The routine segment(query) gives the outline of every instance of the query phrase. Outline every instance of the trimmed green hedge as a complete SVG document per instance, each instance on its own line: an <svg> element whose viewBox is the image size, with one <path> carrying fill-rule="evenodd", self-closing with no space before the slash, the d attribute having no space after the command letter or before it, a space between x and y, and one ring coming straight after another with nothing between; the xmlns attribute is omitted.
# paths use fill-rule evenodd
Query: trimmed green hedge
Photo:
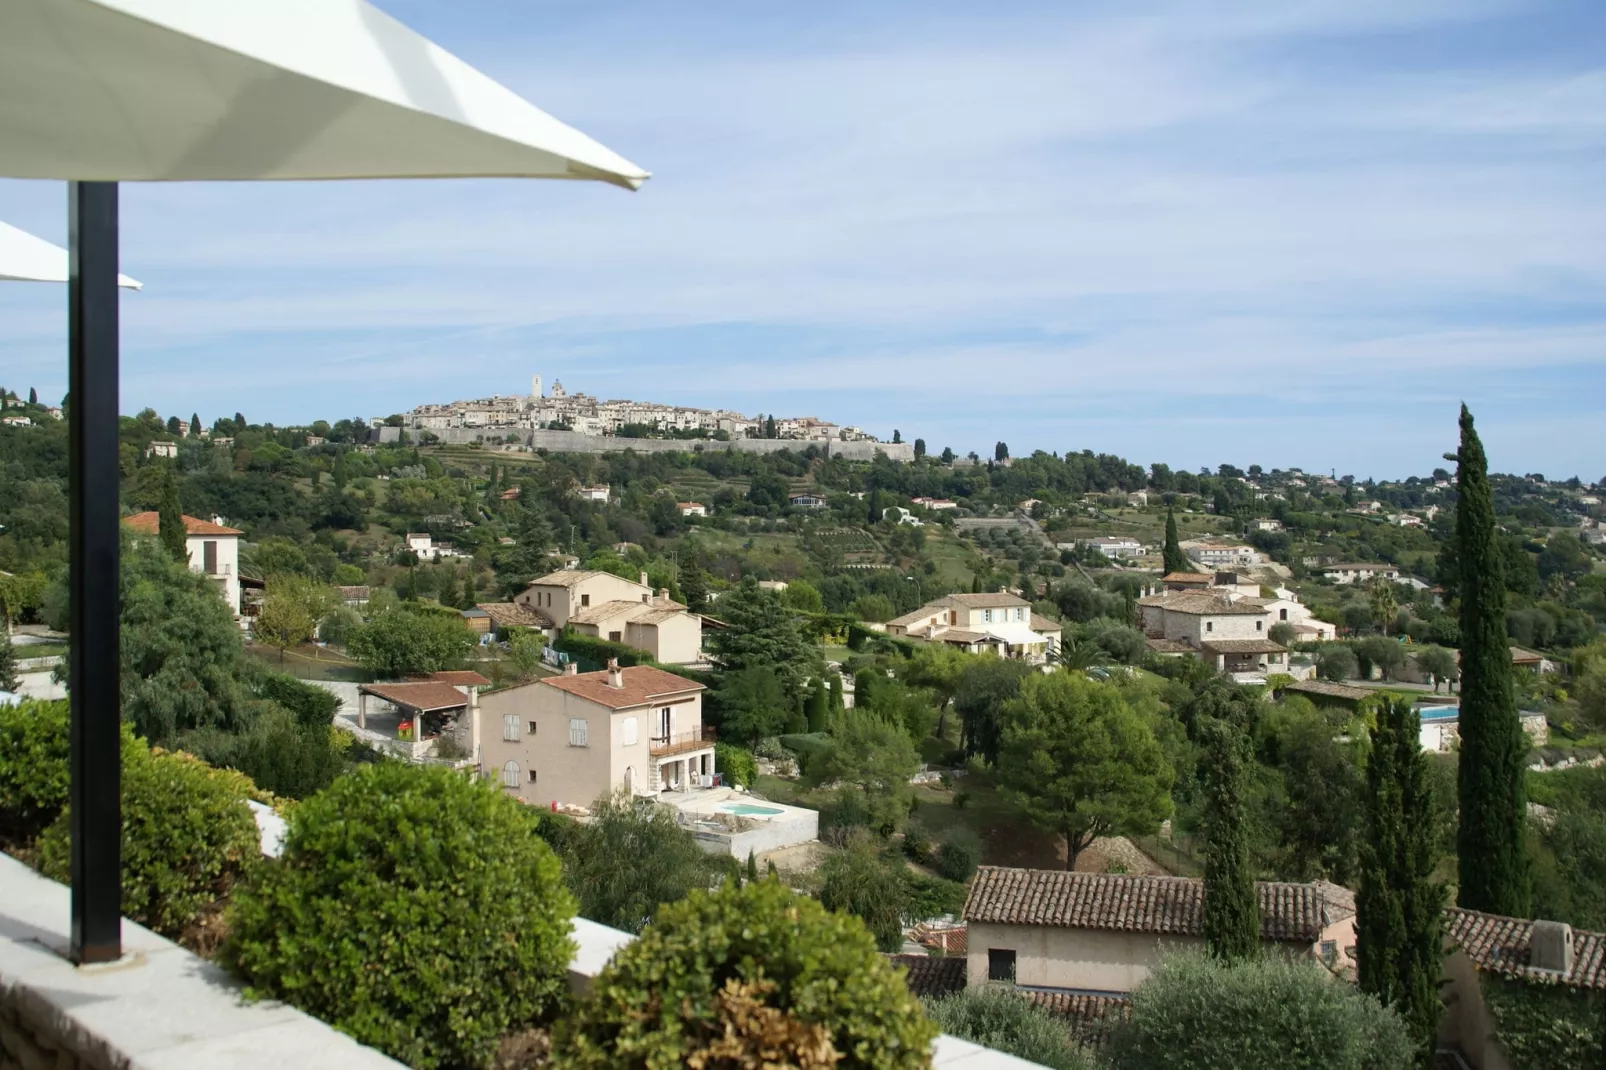
<svg viewBox="0 0 1606 1070"><path fill-rule="evenodd" d="M627 645L565 630L553 641L552 646L559 651L595 664L598 669L605 667L609 659L617 659L620 666L632 666L653 663L650 655L646 652Z"/></svg>
<svg viewBox="0 0 1606 1070"><path fill-rule="evenodd" d="M10 706L0 706L0 846L21 847L31 844L57 817L67 804L69 789L68 754L68 703L64 701L26 701Z"/></svg>
<svg viewBox="0 0 1606 1070"><path fill-rule="evenodd" d="M831 748L831 737L827 732L816 733L787 734L779 737L780 745L796 756L801 772L807 772L810 762L816 760Z"/></svg>
<svg viewBox="0 0 1606 1070"><path fill-rule="evenodd" d="M191 755L154 750L125 730L121 758L123 915L176 940L207 909L228 896L237 883L261 863L261 837L247 801L256 791L248 778L234 771L214 769ZM55 822L42 834L37 845L41 872L64 883L70 876L69 810L64 806Z"/></svg>
<svg viewBox="0 0 1606 1070"><path fill-rule="evenodd" d="M716 768L726 782L749 788L757 774L756 759L751 752L737 745L720 742L715 747Z"/></svg>
<svg viewBox="0 0 1606 1070"><path fill-rule="evenodd" d="M329 729L341 702L332 692L315 684L307 683L281 672L265 672L256 683L255 690L259 697L273 701L293 713L298 723L303 727Z"/></svg>
<svg viewBox="0 0 1606 1070"><path fill-rule="evenodd" d="M290 812L283 856L264 865L233 896L227 917L232 931L222 957L261 996L281 999L418 1068L485 1066L501 1037L549 1015L564 999L574 901L564 886L558 858L540 835L538 815L489 785L444 768L384 762L349 773Z"/></svg>
<svg viewBox="0 0 1606 1070"><path fill-rule="evenodd" d="M837 1055L841 1069L923 1070L931 1065L930 1045L937 1031L858 919L828 912L818 902L796 895L776 880L761 880L739 888L729 882L714 892L696 891L680 902L665 905L637 940L619 951L594 983L590 996L556 1027L551 1063L561 1070L617 1070L653 1067L759 1065L730 1055L721 1060L715 1043L745 1042L741 1056L752 1058L755 1024L799 1065L829 1065ZM796 1052L805 1045L816 1056L804 1063Z"/></svg>

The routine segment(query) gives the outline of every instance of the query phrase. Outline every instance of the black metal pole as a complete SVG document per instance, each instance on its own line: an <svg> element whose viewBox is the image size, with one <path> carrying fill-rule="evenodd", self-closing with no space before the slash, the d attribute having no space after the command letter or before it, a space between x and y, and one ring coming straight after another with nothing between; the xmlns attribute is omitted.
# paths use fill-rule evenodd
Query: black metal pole
<svg viewBox="0 0 1606 1070"><path fill-rule="evenodd" d="M71 960L80 964L114 961L121 957L120 774L119 428L118 203L116 182L70 182L69 187L70 258L69 311L70 711Z"/></svg>

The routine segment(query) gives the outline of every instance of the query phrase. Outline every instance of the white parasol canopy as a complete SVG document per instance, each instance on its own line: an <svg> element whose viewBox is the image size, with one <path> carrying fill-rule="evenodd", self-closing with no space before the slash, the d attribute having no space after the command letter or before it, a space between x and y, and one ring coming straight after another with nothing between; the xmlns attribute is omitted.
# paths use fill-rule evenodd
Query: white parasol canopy
<svg viewBox="0 0 1606 1070"><path fill-rule="evenodd" d="M0 176L90 181L282 180L393 177L521 177L601 180L635 190L648 173L539 109L363 0L3 0L0 4Z"/></svg>
<svg viewBox="0 0 1606 1070"><path fill-rule="evenodd" d="M64 283L68 281L69 259L67 251L45 240L0 221L0 281L32 281ZM125 275L118 274L118 286L135 290L142 289L142 283Z"/></svg>

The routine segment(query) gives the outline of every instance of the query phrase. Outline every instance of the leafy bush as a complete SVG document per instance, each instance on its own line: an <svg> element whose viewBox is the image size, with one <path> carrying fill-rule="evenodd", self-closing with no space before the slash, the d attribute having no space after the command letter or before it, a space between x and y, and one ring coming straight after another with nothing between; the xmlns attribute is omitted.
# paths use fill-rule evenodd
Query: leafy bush
<svg viewBox="0 0 1606 1070"><path fill-rule="evenodd" d="M616 659L621 667L625 667L652 663L651 655L646 652L622 643L614 642L566 630L559 634L552 644L556 650L596 664L599 668L606 665L608 660Z"/></svg>
<svg viewBox="0 0 1606 1070"><path fill-rule="evenodd" d="M797 759L800 772L807 774L810 764L829 749L831 745L831 737L826 733L808 733L806 734L789 734L779 737L779 741L789 754Z"/></svg>
<svg viewBox="0 0 1606 1070"><path fill-rule="evenodd" d="M896 952L904 942L904 922L910 906L908 870L900 860L883 852L879 841L862 830L855 830L845 838L841 849L828 856L818 869L820 903L828 909L851 914L859 918L872 934L880 951Z"/></svg>
<svg viewBox="0 0 1606 1070"><path fill-rule="evenodd" d="M69 789L69 739L68 732L69 710L67 701L26 701L10 706L0 706L0 846L20 847L31 843L49 826L67 804Z"/></svg>
<svg viewBox="0 0 1606 1070"><path fill-rule="evenodd" d="M932 839L925 829L920 826L911 824L905 828L903 842L903 851L912 860L918 863L924 864L931 858L933 847Z"/></svg>
<svg viewBox="0 0 1606 1070"><path fill-rule="evenodd" d="M981 844L978 836L970 828L956 827L946 835L938 851L936 869L946 879L958 882L968 881L979 864L981 856Z"/></svg>
<svg viewBox="0 0 1606 1070"><path fill-rule="evenodd" d="M296 799L305 798L329 786L347 765L336 730L327 724L308 727L289 711L272 704L245 733L235 734L209 728L184 736L184 744L214 766L233 768L245 774L258 786L275 795Z"/></svg>
<svg viewBox="0 0 1606 1070"><path fill-rule="evenodd" d="M757 774L756 760L751 752L737 745L720 742L715 746L715 760L716 768L722 775L725 782L745 787L751 786Z"/></svg>
<svg viewBox="0 0 1606 1070"><path fill-rule="evenodd" d="M939 998L926 1000L925 1007L932 1021L946 1033L1054 1070L1091 1070L1093 1063L1072 1042L1067 1024L1007 986L986 985Z"/></svg>
<svg viewBox="0 0 1606 1070"><path fill-rule="evenodd" d="M361 767L290 812L283 854L236 891L227 914L232 932L222 956L257 995L280 999L415 1067L484 1066L502 1035L541 1019L562 998L572 945L568 934L575 903L563 885L558 858L539 835L539 819L513 799L448 769L387 762Z"/></svg>
<svg viewBox="0 0 1606 1070"><path fill-rule="evenodd" d="M621 792L594 805L590 823L577 826L572 840L561 855L568 885L578 900L579 913L582 917L616 928L638 933L660 904L677 900L693 889L708 886L714 862L690 833L678 826L672 812L650 800L628 796Z"/></svg>
<svg viewBox="0 0 1606 1070"><path fill-rule="evenodd" d="M906 877L907 901L904 910L904 919L911 924L948 915L958 916L963 908L967 893L966 885L951 880L908 873Z"/></svg>
<svg viewBox="0 0 1606 1070"><path fill-rule="evenodd" d="M898 1070L930 1067L930 1045L936 1032L892 966L876 952L870 936L856 919L834 914L769 879L737 888L730 883L713 892L698 891L663 909L636 941L620 950L596 980L590 997L556 1027L552 1064L562 1070L606 1070L653 1067L756 1065L732 1060L726 1027L733 1016L721 997L733 980L743 997L786 1018L770 1017L770 1035L783 1028L809 1038L810 1067L840 1055L838 1066ZM819 1036L808 1027L823 1029L828 1052L818 1052Z"/></svg>
<svg viewBox="0 0 1606 1070"><path fill-rule="evenodd" d="M315 684L307 683L281 672L264 672L256 683L255 689L258 696L276 703L292 713L300 725L310 728L326 729L331 725L340 705L340 699L328 690Z"/></svg>
<svg viewBox="0 0 1606 1070"><path fill-rule="evenodd" d="M237 773L213 768L190 755L149 749L144 742L125 732L121 751L122 863L122 911L125 916L172 938L180 937L201 912L227 895L261 860L261 836L246 801L254 793L249 781ZM58 818L38 840L39 866L46 875L65 883L70 877L69 809L64 806Z"/></svg>
<svg viewBox="0 0 1606 1070"><path fill-rule="evenodd" d="M758 757L773 761L780 761L788 759L791 755L780 738L771 736L758 740L752 752Z"/></svg>
<svg viewBox="0 0 1606 1070"><path fill-rule="evenodd" d="M1559 1067L1575 1067L1581 1070L1598 1070L1606 1065L1606 1039L1602 1025L1603 998L1599 995L1558 985L1540 985L1481 973L1478 980L1495 1025L1495 1035L1514 1070L1547 1070Z"/></svg>
<svg viewBox="0 0 1606 1070"><path fill-rule="evenodd" d="M1289 961L1273 955L1229 965L1200 953L1172 955L1133 993L1131 1017L1112 1032L1108 1062L1113 1070L1233 1070L1244 1067L1277 1067L1283 1070L1400 1070L1415 1065L1414 1041L1401 1018L1349 984L1335 979L1316 963Z"/></svg>

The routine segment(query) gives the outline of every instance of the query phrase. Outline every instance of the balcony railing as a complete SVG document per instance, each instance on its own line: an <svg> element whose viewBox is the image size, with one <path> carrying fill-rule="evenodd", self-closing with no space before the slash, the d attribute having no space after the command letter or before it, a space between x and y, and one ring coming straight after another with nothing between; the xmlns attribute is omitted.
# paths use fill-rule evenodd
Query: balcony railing
<svg viewBox="0 0 1606 1070"><path fill-rule="evenodd" d="M649 753L654 756L672 755L705 748L713 745L717 741L715 729L711 726L703 726L698 728L665 736L654 736L649 739Z"/></svg>

